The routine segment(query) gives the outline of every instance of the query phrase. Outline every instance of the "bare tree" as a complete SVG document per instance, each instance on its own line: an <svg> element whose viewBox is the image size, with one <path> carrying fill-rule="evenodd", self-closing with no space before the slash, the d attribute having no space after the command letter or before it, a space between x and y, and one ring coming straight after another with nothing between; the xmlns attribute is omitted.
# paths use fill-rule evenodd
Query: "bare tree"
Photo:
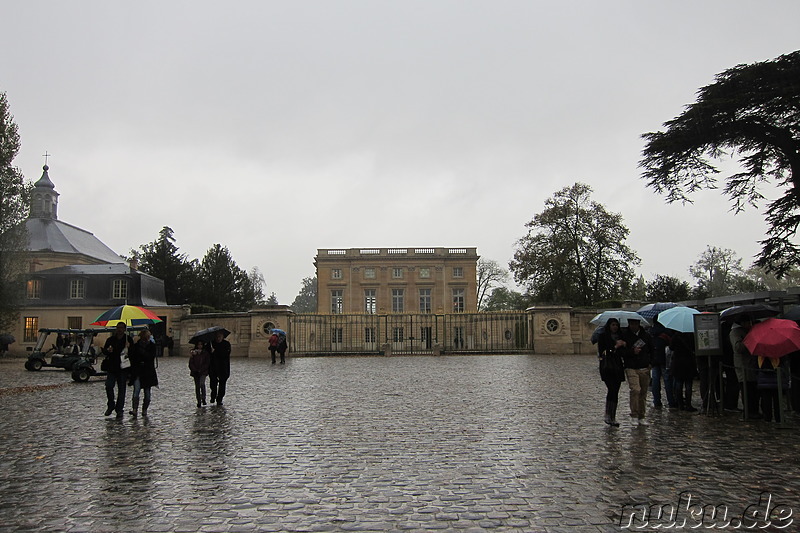
<svg viewBox="0 0 800 533"><path fill-rule="evenodd" d="M480 258L477 264L477 275L478 309L483 311L485 302L487 300L490 289L507 281L508 277L508 269L501 267L496 261Z"/></svg>

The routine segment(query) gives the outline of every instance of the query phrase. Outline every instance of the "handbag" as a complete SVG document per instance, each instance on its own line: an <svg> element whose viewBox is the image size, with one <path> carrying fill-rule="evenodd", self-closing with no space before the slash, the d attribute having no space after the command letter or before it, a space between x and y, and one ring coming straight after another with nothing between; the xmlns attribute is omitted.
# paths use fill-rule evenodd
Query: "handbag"
<svg viewBox="0 0 800 533"><path fill-rule="evenodd" d="M110 368L110 361L108 357L104 357L101 363L100 367L101 371L109 372Z"/></svg>
<svg viewBox="0 0 800 533"><path fill-rule="evenodd" d="M120 368L122 369L126 369L130 367L131 363L128 355L128 351L127 347L123 348L122 352L120 354Z"/></svg>

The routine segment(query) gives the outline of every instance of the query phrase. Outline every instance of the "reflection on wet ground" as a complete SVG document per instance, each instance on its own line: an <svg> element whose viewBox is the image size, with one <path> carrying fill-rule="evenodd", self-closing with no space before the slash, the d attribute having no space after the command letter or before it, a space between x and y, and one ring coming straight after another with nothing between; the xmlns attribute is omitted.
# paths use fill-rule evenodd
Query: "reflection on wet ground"
<svg viewBox="0 0 800 533"><path fill-rule="evenodd" d="M197 409L185 358L163 358L159 365L160 384L147 418L104 418L103 382L73 383L64 371L25 372L21 360L0 359L0 389L41 384L64 384L59 388L19 391L0 395L0 432L3 436L3 459L0 463L0 522L4 531L351 531L432 530L567 531L619 531L625 504L660 506L675 503L688 491L702 504L723 505L740 514L764 493L800 512L797 418L792 417L786 430L766 423L742 423L735 414L718 417L650 410L651 426L610 428L602 423L603 388L592 356L514 356L306 358L273 367L265 360L234 360L226 406ZM655 521L638 530L659 530Z"/></svg>

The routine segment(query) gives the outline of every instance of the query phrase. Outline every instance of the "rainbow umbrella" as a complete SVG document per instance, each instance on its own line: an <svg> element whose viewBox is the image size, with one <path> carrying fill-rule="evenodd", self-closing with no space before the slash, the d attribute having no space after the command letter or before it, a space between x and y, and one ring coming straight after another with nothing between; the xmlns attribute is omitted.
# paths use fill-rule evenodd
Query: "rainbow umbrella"
<svg viewBox="0 0 800 533"><path fill-rule="evenodd" d="M141 307L128 305L123 305L108 310L103 313L90 325L97 326L115 327L120 322L124 323L128 326L138 326L162 322L162 320L152 312Z"/></svg>

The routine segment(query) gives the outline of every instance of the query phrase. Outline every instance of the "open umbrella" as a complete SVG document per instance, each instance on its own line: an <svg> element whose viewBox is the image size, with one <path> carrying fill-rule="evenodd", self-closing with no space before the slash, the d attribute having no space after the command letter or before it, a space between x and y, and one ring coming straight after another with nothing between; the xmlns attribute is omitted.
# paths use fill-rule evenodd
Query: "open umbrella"
<svg viewBox="0 0 800 533"><path fill-rule="evenodd" d="M195 345L199 340L207 344L214 340L215 340L217 332L222 332L224 337L227 337L230 333L230 331L221 326L213 326L200 331L199 331L190 339L189 343Z"/></svg>
<svg viewBox="0 0 800 533"><path fill-rule="evenodd" d="M638 320L643 323L649 325L649 322L637 312L626 310L607 310L595 316L590 322L590 324L597 326L605 325L610 318L616 318L620 323L620 327L628 327L628 319Z"/></svg>
<svg viewBox="0 0 800 533"><path fill-rule="evenodd" d="M730 307L724 310L720 313L720 319L727 321L735 321L748 316L752 322L758 319L777 316L780 312L778 309L762 304L747 304Z"/></svg>
<svg viewBox="0 0 800 533"><path fill-rule="evenodd" d="M642 306L637 312L642 316L647 319L652 319L662 311L678 306L678 304L671 302L659 302Z"/></svg>
<svg viewBox="0 0 800 533"><path fill-rule="evenodd" d="M789 320L800 321L800 306L794 306L784 313L781 318L787 319Z"/></svg>
<svg viewBox="0 0 800 533"><path fill-rule="evenodd" d="M273 328L272 327L271 332L276 334L285 336L287 335L285 331L281 329L277 328Z"/></svg>
<svg viewBox="0 0 800 533"><path fill-rule="evenodd" d="M800 351L800 326L792 320L772 318L768 318L762 322L755 324L748 332L743 341L752 355L778 358L795 351Z"/></svg>
<svg viewBox="0 0 800 533"><path fill-rule="evenodd" d="M152 312L142 307L127 305L123 305L108 310L103 313L93 322L89 325L98 326L114 327L120 322L124 323L128 326L139 326L156 323L162 321L159 317Z"/></svg>
<svg viewBox="0 0 800 533"><path fill-rule="evenodd" d="M682 306L677 306L660 312L658 316L658 322L662 324L665 328L681 332L688 333L694 332L694 320L693 316L701 312L693 308Z"/></svg>

